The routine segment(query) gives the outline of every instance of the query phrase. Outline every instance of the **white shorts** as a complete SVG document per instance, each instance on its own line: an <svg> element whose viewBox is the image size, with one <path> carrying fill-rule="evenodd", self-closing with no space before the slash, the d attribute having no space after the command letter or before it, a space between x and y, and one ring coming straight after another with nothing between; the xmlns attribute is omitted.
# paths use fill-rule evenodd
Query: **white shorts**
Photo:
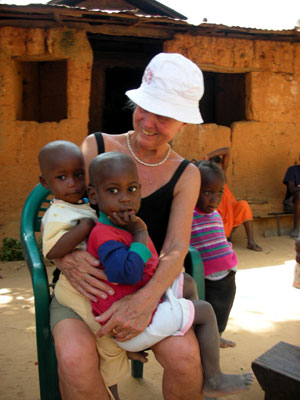
<svg viewBox="0 0 300 400"><path fill-rule="evenodd" d="M158 306L150 325L139 335L125 342L116 341L117 344L126 351L138 352L146 349L150 347L169 336L183 336L193 324L195 311L193 303L189 300L182 298L183 284L184 276L182 272L177 279L173 282L172 286L168 288L163 297L163 301Z"/></svg>

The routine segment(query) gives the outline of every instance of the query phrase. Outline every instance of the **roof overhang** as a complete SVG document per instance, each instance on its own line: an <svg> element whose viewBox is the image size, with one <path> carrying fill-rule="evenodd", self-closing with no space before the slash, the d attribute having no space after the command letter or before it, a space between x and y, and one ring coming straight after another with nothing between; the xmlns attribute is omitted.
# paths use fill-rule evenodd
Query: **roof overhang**
<svg viewBox="0 0 300 400"><path fill-rule="evenodd" d="M264 40L296 42L300 42L300 33L297 29L291 30L276 31L224 26L225 25L206 24L204 23L197 26L190 24L185 21L168 17L154 16L147 16L128 11L119 11L121 12L102 10L88 10L83 8L55 5L31 4L26 6L8 5L2 4L0 7L0 26L9 26L31 28L39 28L48 29L53 27L62 26L71 28L84 30L88 32L108 35L121 36L131 36L146 37L166 40L171 38L177 33L189 33L193 35L234 38L256 40Z"/></svg>

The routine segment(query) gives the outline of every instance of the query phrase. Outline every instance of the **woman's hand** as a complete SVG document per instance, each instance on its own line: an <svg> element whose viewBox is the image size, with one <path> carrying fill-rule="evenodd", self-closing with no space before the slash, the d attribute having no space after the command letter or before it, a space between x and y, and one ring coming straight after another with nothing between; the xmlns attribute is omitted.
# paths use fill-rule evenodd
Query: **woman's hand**
<svg viewBox="0 0 300 400"><path fill-rule="evenodd" d="M153 312L156 307L158 302L151 298L146 297L142 288L138 292L127 296L114 303L111 307L100 316L96 317L96 321L101 322L106 321L105 325L98 331L97 336L102 336L106 334L112 334L120 342L126 341L136 336L145 330L145 329L149 324L151 320Z"/></svg>
<svg viewBox="0 0 300 400"><path fill-rule="evenodd" d="M54 260L56 265L65 275L73 287L89 299L96 302L98 296L104 299L109 295L115 294L112 288L99 279L108 280L103 270L99 269L99 261L89 253L86 251L80 250L76 250L62 258Z"/></svg>

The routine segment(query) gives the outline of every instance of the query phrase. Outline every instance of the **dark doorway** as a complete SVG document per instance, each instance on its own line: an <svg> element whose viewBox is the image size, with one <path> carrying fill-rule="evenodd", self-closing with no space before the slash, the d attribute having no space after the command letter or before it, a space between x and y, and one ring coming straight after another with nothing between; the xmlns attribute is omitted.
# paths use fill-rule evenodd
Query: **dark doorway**
<svg viewBox="0 0 300 400"><path fill-rule="evenodd" d="M128 108L127 104L128 98L124 93L129 89L133 89L139 87L142 77L144 69L132 69L126 68L115 67L111 68L107 68L105 72L105 103L103 109L103 130L114 134L127 132L125 131L132 129L132 110Z"/></svg>
<svg viewBox="0 0 300 400"><path fill-rule="evenodd" d="M89 118L89 133L97 131L102 131L114 134L122 133L132 129L132 111L127 106L127 97L125 94L126 90L137 88L140 86L142 75L145 67L153 56L163 51L163 40L133 37L116 37L93 34L89 34L88 37L93 49L94 57L92 75Z"/></svg>

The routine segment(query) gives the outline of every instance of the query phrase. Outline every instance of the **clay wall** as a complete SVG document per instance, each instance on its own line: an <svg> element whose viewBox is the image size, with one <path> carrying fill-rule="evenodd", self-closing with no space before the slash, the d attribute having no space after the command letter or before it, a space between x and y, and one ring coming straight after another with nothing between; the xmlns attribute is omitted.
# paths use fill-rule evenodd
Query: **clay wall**
<svg viewBox="0 0 300 400"><path fill-rule="evenodd" d="M39 171L37 160L38 152L44 144L57 139L71 140L79 144L87 134L91 70L93 55L88 41L85 32L62 28L48 30L40 29L28 29L8 27L1 27L0 32L0 155L1 164L0 181L1 205L1 217L0 236L5 237L18 237L20 216L23 204L28 194L38 181ZM65 115L58 115L55 110L56 104L65 100ZM52 75L53 83L49 82L42 76L48 76ZM40 97L36 92L37 86L36 81L40 84ZM43 68L47 68L47 73L43 75ZM47 92L49 98L44 98Z"/></svg>
<svg viewBox="0 0 300 400"><path fill-rule="evenodd" d="M219 147L230 146L232 150L231 162L227 177L230 187L237 198L246 198L251 204L254 214L261 215L270 211L281 211L285 187L281 182L288 166L298 162L299 158L300 106L300 44L296 43L209 37L197 35L177 34L173 40L165 42L164 51L178 52L190 58L205 71L245 74L245 120L235 122L229 127L212 124L188 127L173 141L174 149L185 157L199 159L206 153ZM79 144L88 132L91 75L93 60L92 50L84 31L59 27L50 29L2 27L0 33L0 157L1 161L0 188L2 195L0 237L18 237L20 215L24 201L30 191L38 181L39 170L37 163L38 152L44 144L56 139L71 140ZM43 77L44 68L56 82L56 91ZM60 104L59 110L64 110L59 115L55 104ZM39 97L40 92L47 94ZM35 80L40 86L34 85Z"/></svg>
<svg viewBox="0 0 300 400"><path fill-rule="evenodd" d="M227 175L229 186L237 198L244 198L250 202L254 214L263 215L275 211L282 211L282 202L285 192L285 187L282 182L287 166L299 163L300 138L300 43L295 43L208 37L200 36L177 35L174 40L165 43L165 50L169 52L179 52L193 60L205 71L211 71L225 73L245 73L245 89L246 93L245 112L246 120L233 123L230 127L224 127L211 124L206 124L195 127L187 127L183 133L174 140L174 149L189 159L194 158L199 159L208 152L220 147L231 146L231 163Z"/></svg>

